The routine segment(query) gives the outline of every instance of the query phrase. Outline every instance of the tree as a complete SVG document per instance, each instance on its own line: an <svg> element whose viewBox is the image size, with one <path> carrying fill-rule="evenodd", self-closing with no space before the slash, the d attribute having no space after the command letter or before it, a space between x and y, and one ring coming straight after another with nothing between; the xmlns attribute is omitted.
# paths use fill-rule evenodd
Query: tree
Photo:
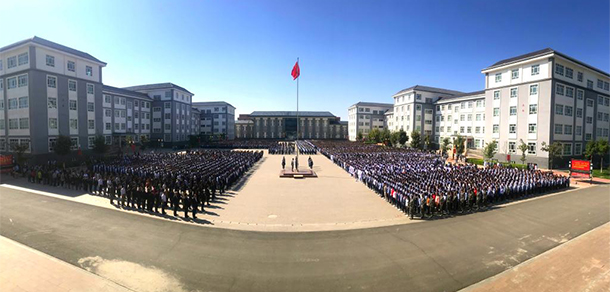
<svg viewBox="0 0 610 292"><path fill-rule="evenodd" d="M598 152L597 149L597 142L595 141L589 141L586 145L584 154L587 159L591 160L593 159L595 154Z"/></svg>
<svg viewBox="0 0 610 292"><path fill-rule="evenodd" d="M382 142L386 145L388 145L390 143L391 139L391 134L389 130L387 129L382 129L384 130L380 131L380 138L381 142Z"/></svg>
<svg viewBox="0 0 610 292"><path fill-rule="evenodd" d="M604 156L606 156L610 150L610 146L607 140L599 140L597 143L597 153L600 157L600 172L603 173L603 164Z"/></svg>
<svg viewBox="0 0 610 292"><path fill-rule="evenodd" d="M411 132L411 140L410 145L412 148L419 149L421 146L421 136L419 132L420 131L415 131Z"/></svg>
<svg viewBox="0 0 610 292"><path fill-rule="evenodd" d="M528 147L526 143L525 144L521 138L520 142L520 146L519 144L518 148L521 152L522 155L520 159L523 165L524 163L525 165L526 157L526 153L528 149Z"/></svg>
<svg viewBox="0 0 610 292"><path fill-rule="evenodd" d="M378 128L373 128L369 133L367 139L367 140L371 142L378 143L381 141L381 133Z"/></svg>
<svg viewBox="0 0 610 292"><path fill-rule="evenodd" d="M72 144L70 138L67 136L63 135L59 135L57 138L54 148L54 151L57 155L64 156L70 153L71 148Z"/></svg>
<svg viewBox="0 0 610 292"><path fill-rule="evenodd" d="M395 147L398 146L400 138L400 132L398 131L394 131L396 132L392 132L390 136L390 140L391 144Z"/></svg>
<svg viewBox="0 0 610 292"><path fill-rule="evenodd" d="M429 149L432 142L431 141L430 135L426 134L424 137L423 141L424 147L427 151Z"/></svg>
<svg viewBox="0 0 610 292"><path fill-rule="evenodd" d="M441 152L442 154L446 153L449 149L449 145L451 145L451 140L447 137L445 137L442 141L441 148Z"/></svg>
<svg viewBox="0 0 610 292"><path fill-rule="evenodd" d="M11 150L15 153L16 157L16 160L18 164L23 164L24 160L25 162L25 157L24 153L29 149L29 145L27 144L14 143L10 145Z"/></svg>
<svg viewBox="0 0 610 292"><path fill-rule="evenodd" d="M97 135L94 139L94 144L93 149L96 153L100 154L104 154L107 150L108 146L106 143L105 138L101 135Z"/></svg>
<svg viewBox="0 0 610 292"><path fill-rule="evenodd" d="M464 153L465 147L465 139L463 136L459 135L458 136L454 138L454 140L453 144L456 149L456 153L457 155L461 155Z"/></svg>
<svg viewBox="0 0 610 292"><path fill-rule="evenodd" d="M563 149L562 144L558 142L554 142L550 144L545 143L547 142L542 142L542 145L541 150L547 152L548 152L549 160L549 169L552 169L553 165L554 159L562 154Z"/></svg>
<svg viewBox="0 0 610 292"><path fill-rule="evenodd" d="M194 135L189 135L189 145L191 148L195 148L199 146L199 140L198 136Z"/></svg>
<svg viewBox="0 0 610 292"><path fill-rule="evenodd" d="M358 131L356 138L357 141L361 141L363 140L363 136L362 131Z"/></svg>
<svg viewBox="0 0 610 292"><path fill-rule="evenodd" d="M147 137L145 136L141 136L140 141L141 144L140 149L142 150L146 149L146 148L148 141Z"/></svg>
<svg viewBox="0 0 610 292"><path fill-rule="evenodd" d="M409 140L409 138L406 132L402 129L400 129L399 132L399 142L402 146L403 145Z"/></svg>
<svg viewBox="0 0 610 292"><path fill-rule="evenodd" d="M492 142L487 143L483 151L484 157L488 160L494 159L493 158L497 152L497 141L495 140L490 141Z"/></svg>

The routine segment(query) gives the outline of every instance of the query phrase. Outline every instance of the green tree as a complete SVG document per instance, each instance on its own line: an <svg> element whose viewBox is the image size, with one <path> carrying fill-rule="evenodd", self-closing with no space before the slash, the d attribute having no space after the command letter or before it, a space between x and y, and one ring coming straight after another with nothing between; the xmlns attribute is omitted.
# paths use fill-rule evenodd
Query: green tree
<svg viewBox="0 0 610 292"><path fill-rule="evenodd" d="M369 133L367 137L367 140L371 142L377 143L381 142L381 133L378 128L373 128Z"/></svg>
<svg viewBox="0 0 610 292"><path fill-rule="evenodd" d="M363 136L362 131L358 131L356 138L357 141L361 141L363 140Z"/></svg>
<svg viewBox="0 0 610 292"><path fill-rule="evenodd" d="M400 129L399 132L399 142L401 145L405 145L405 144L409 139L409 138L406 132L402 129Z"/></svg>
<svg viewBox="0 0 610 292"><path fill-rule="evenodd" d="M446 137L442 140L441 149L441 153L444 154L449 150L449 146L451 145L451 140L447 137Z"/></svg>
<svg viewBox="0 0 610 292"><path fill-rule="evenodd" d="M146 149L148 142L148 140L146 136L141 136L140 141L141 144L140 149L142 150Z"/></svg>
<svg viewBox="0 0 610 292"><path fill-rule="evenodd" d="M426 134L425 136L424 134L423 143L424 147L426 150L430 149L431 143L432 143L430 135Z"/></svg>
<svg viewBox="0 0 610 292"><path fill-rule="evenodd" d="M105 138L101 135L97 135L94 139L94 144L93 149L96 153L101 154L103 154L107 152L108 146L106 143Z"/></svg>
<svg viewBox="0 0 610 292"><path fill-rule="evenodd" d="M63 135L59 135L57 138L54 148L54 151L57 155L64 156L70 153L71 148L72 144L70 138L67 136Z"/></svg>
<svg viewBox="0 0 610 292"><path fill-rule="evenodd" d="M493 158L497 152L497 141L495 140L490 141L492 142L487 143L483 151L484 156L488 161L492 159L494 159Z"/></svg>
<svg viewBox="0 0 610 292"><path fill-rule="evenodd" d="M553 163L556 157L561 156L563 149L562 144L558 142L554 142L550 144L545 143L547 142L542 142L542 145L541 150L545 152L548 152L549 160L549 169L553 169Z"/></svg>
<svg viewBox="0 0 610 292"><path fill-rule="evenodd" d="M195 135L189 135L189 145L191 148L195 148L199 146L199 137Z"/></svg>
<svg viewBox="0 0 610 292"><path fill-rule="evenodd" d="M592 160L598 151L597 150L597 145L598 145L596 141L589 141L586 145L584 153L584 155L587 159Z"/></svg>
<svg viewBox="0 0 610 292"><path fill-rule="evenodd" d="M525 164L526 159L526 155L528 148L527 144L521 139L520 142L520 146L519 144L518 148L521 152L521 154L522 154L520 159L523 165L524 164Z"/></svg>
<svg viewBox="0 0 610 292"><path fill-rule="evenodd" d="M395 131L391 133L390 138L391 145L395 147L399 145L400 136L400 132L399 131Z"/></svg>
<svg viewBox="0 0 610 292"><path fill-rule="evenodd" d="M610 146L607 140L599 140L597 143L597 153L600 157L600 172L603 173L603 164L604 158L608 153L610 150Z"/></svg>
<svg viewBox="0 0 610 292"><path fill-rule="evenodd" d="M421 146L421 134L419 133L420 132L416 130L412 132L411 133L411 140L410 145L412 148L419 149Z"/></svg>
<svg viewBox="0 0 610 292"><path fill-rule="evenodd" d="M456 154L459 155L463 155L465 150L465 139L463 136L459 135L458 136L454 138L453 144L456 149Z"/></svg>
<svg viewBox="0 0 610 292"><path fill-rule="evenodd" d="M388 129L384 129L380 131L380 138L381 142L382 142L386 145L390 144L391 140L391 134L389 130Z"/></svg>

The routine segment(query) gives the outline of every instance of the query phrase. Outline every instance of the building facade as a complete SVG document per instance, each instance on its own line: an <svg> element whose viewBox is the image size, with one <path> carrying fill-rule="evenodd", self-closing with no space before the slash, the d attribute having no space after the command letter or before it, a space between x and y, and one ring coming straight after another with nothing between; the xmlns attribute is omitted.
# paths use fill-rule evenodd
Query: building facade
<svg viewBox="0 0 610 292"><path fill-rule="evenodd" d="M486 119L485 110L485 91L476 92L452 96L443 98L436 102L434 127L435 142L440 145L441 141L446 138L451 138L459 135L464 137L466 141L466 147L471 148L482 148L485 144Z"/></svg>
<svg viewBox="0 0 610 292"><path fill-rule="evenodd" d="M348 108L348 124L349 140L355 141L359 131L366 136L372 129L379 129L381 130L386 128L385 113L389 110L393 108L393 104L383 103L359 102Z"/></svg>
<svg viewBox="0 0 610 292"><path fill-rule="evenodd" d="M103 115L101 122L103 127L102 132L106 141L106 144L123 145L128 141L132 141L137 142L150 140L151 126L151 116L152 100L148 95L124 89L103 85L103 94L102 107Z"/></svg>
<svg viewBox="0 0 610 292"><path fill-rule="evenodd" d="M258 139L282 139L293 140L297 138L297 131L299 134L299 139L347 139L348 135L348 126L347 122L340 121L340 118L335 116L329 112L308 111L300 112L297 120L297 111L255 111L248 115L249 120L239 120L236 124L236 138L241 139L251 138Z"/></svg>
<svg viewBox="0 0 610 292"><path fill-rule="evenodd" d="M214 102L199 102L193 103L193 107L198 109L200 113L200 125L199 134L206 136L215 135L225 135L226 139L231 140L235 139L235 107L226 102L220 101L216 101Z"/></svg>
<svg viewBox="0 0 610 292"><path fill-rule="evenodd" d="M54 143L59 135L69 136L72 142L72 150L93 148L93 139L104 130L102 123L102 69L107 64L86 53L36 37L16 43L0 48L0 152L11 151L11 145L22 144L27 146L26 153L41 154L53 151Z"/></svg>

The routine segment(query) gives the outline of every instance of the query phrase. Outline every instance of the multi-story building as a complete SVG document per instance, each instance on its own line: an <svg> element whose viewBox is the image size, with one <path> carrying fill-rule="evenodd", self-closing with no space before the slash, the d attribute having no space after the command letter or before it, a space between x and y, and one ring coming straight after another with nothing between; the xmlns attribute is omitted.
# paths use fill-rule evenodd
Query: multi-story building
<svg viewBox="0 0 610 292"><path fill-rule="evenodd" d="M192 129L192 119L191 115L192 109L192 98L194 94L184 88L172 83L159 83L155 84L150 84L127 87L125 89L146 94L152 99L152 108L151 141L162 142L166 145L183 144L189 140L189 136L193 134Z"/></svg>
<svg viewBox="0 0 610 292"><path fill-rule="evenodd" d="M297 131L298 129L300 139L347 139L348 124L329 112L309 111L299 111L298 122L297 121L297 111L255 111L248 115L252 122L247 124L247 120L240 120L236 125L237 138L241 139L250 137L256 139L284 139L293 140L297 138ZM297 123L299 125L297 130Z"/></svg>
<svg viewBox="0 0 610 292"><path fill-rule="evenodd" d="M482 148L485 144L485 124L486 120L485 111L485 91L478 91L476 92L468 93L449 97L445 97L436 102L435 115L435 126L434 130L436 143L439 144L445 138L450 138L459 135L465 137L467 148Z"/></svg>
<svg viewBox="0 0 610 292"><path fill-rule="evenodd" d="M34 37L0 48L0 151L11 151L11 144L24 144L28 146L27 153L36 154L44 154L52 151L58 135L70 136L73 149L86 149L92 147L95 136L102 133L103 127L102 122L102 69L107 64L86 53L38 37Z"/></svg>
<svg viewBox="0 0 610 292"><path fill-rule="evenodd" d="M587 141L603 139L609 140L610 93L609 89L610 75L605 72L552 49L545 49L497 62L481 72L485 74L485 95L487 106L486 113L489 118L486 122L487 130L485 136L487 141L496 140L499 146L499 157L503 157L507 154L517 153L517 148L521 141L528 145L528 161L547 165L548 153L541 150L542 143L560 142L563 147L563 156L581 156Z"/></svg>
<svg viewBox="0 0 610 292"><path fill-rule="evenodd" d="M152 100L148 95L141 93L120 88L103 85L102 113L103 112L101 121L102 127L102 132L108 144L122 145L129 140L136 142L143 141L150 141L151 125L151 109Z"/></svg>
<svg viewBox="0 0 610 292"><path fill-rule="evenodd" d="M392 114L393 119L392 124L391 131L396 131L401 129L405 131L409 134L413 131L417 131L425 135L429 135L432 139L434 127L434 111L436 103L439 99L463 94L462 92L451 90L418 85L402 90L393 95L394 103Z"/></svg>
<svg viewBox="0 0 610 292"><path fill-rule="evenodd" d="M224 135L229 140L235 139L235 107L226 102L220 101L215 101L211 102L199 102L193 103L193 107L199 109L200 113L200 127L199 134L206 136L215 135Z"/></svg>
<svg viewBox="0 0 610 292"><path fill-rule="evenodd" d="M359 102L350 107L348 110L348 124L349 140L355 141L359 131L366 136L372 129L384 129L386 124L385 121L385 112L393 108L393 104L385 103Z"/></svg>

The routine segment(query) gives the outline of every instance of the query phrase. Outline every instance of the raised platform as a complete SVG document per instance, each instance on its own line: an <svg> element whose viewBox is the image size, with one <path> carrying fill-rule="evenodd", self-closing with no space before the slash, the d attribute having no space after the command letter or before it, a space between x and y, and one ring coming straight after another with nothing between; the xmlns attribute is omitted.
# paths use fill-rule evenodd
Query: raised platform
<svg viewBox="0 0 610 292"><path fill-rule="evenodd" d="M306 170L293 171L285 170L281 170L280 173L280 178L317 178L317 174L312 170L310 169L304 169Z"/></svg>

